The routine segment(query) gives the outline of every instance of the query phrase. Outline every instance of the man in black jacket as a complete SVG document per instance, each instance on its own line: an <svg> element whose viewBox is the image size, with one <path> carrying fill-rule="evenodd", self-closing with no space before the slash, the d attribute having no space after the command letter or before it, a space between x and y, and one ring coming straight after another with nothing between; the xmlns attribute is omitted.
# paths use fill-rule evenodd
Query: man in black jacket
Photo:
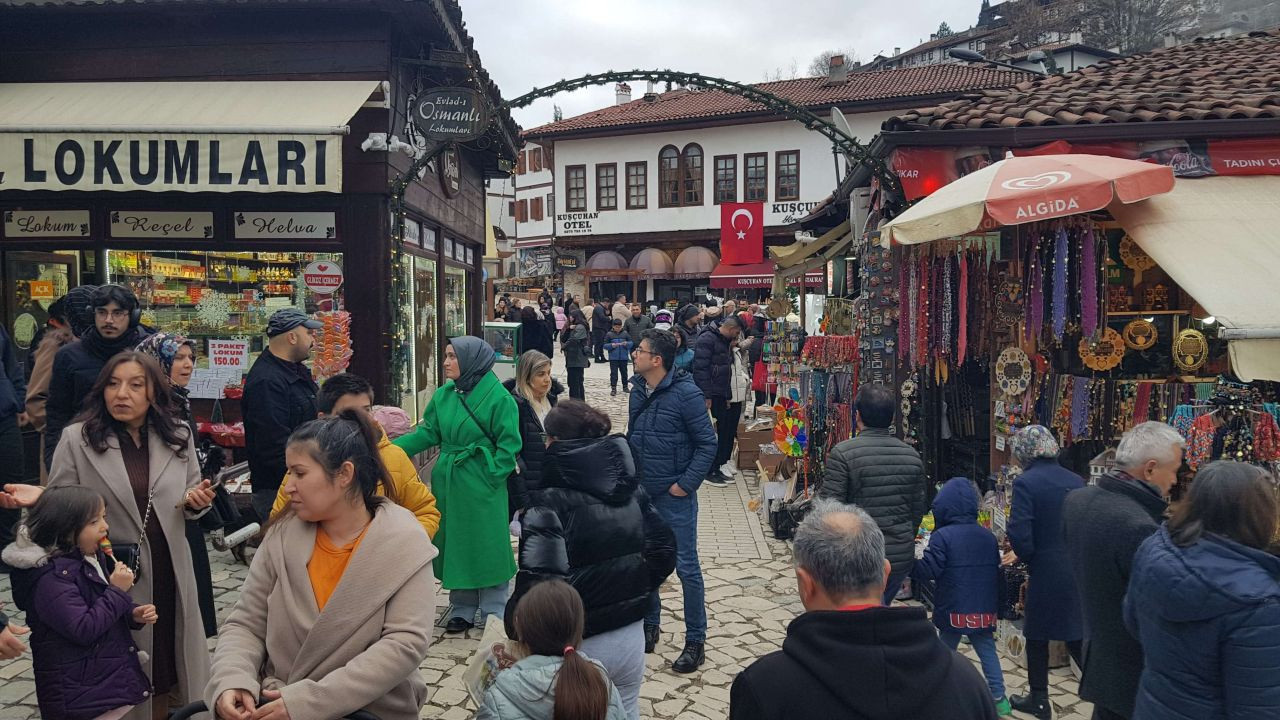
<svg viewBox="0 0 1280 720"><path fill-rule="evenodd" d="M1152 421L1139 424L1123 435L1115 453L1116 468L1100 478L1097 484L1076 490L1066 496L1063 513L1063 532L1079 595L1085 630L1083 675L1080 684L1080 698L1094 702L1096 720L1128 719L1132 716L1144 660L1141 644L1124 627L1122 605L1130 580L1132 560L1140 544L1157 531L1167 506L1167 496L1175 482L1182 462L1184 439L1166 423Z"/></svg>
<svg viewBox="0 0 1280 720"><path fill-rule="evenodd" d="M733 682L730 701L730 720L778 720L795 718L888 720L894 718L965 720L995 720L995 704L980 673L972 663L942 645L923 607L883 607L880 602L891 565L884 555L884 538L875 520L861 508L820 499L795 532L794 549L799 596L807 612L790 623L783 647L748 666Z"/></svg>
<svg viewBox="0 0 1280 720"><path fill-rule="evenodd" d="M304 361L310 356L315 337L313 332L324 326L295 308L288 308L275 312L269 320L267 330L269 345L254 363L245 381L242 403L246 448L253 491L252 502L254 509L262 520L268 518L280 484L286 473L285 450L288 438L296 428L317 416L316 398L318 387Z"/></svg>
<svg viewBox="0 0 1280 720"><path fill-rule="evenodd" d="M643 335L644 331L654 327L653 319L642 313L642 307L637 303L633 303L630 308L630 316L624 321L624 331L628 333L630 337L634 347L638 347Z"/></svg>
<svg viewBox="0 0 1280 720"><path fill-rule="evenodd" d="M26 382L22 366L17 359L14 344L5 330L0 326L0 361L3 371L0 375L0 485L26 482L24 450L20 426L27 423L25 408ZM20 511L15 509L0 509L0 547L7 546L14 538L14 529L20 518Z"/></svg>
<svg viewBox="0 0 1280 720"><path fill-rule="evenodd" d="M131 290L119 285L103 285L94 291L89 302L94 324L79 339L61 348L54 357L46 406L45 445L44 460L47 468L51 466L53 455L65 427L80 410L83 399L88 395L106 362L118 353L133 350L150 332L140 325L140 308L138 299Z"/></svg>
<svg viewBox="0 0 1280 720"><path fill-rule="evenodd" d="M863 385L855 399L858 435L840 443L829 454L819 496L862 507L874 518L884 534L886 554L892 565L892 571L885 589L884 604L891 604L914 562L914 539L926 509L926 483L923 464L917 451L892 435L891 428L895 412L893 392L882 384Z"/></svg>
<svg viewBox="0 0 1280 720"><path fill-rule="evenodd" d="M611 328L612 320L609 310L602 299L594 302L591 318L591 333L593 353L595 362L603 364L607 361L604 355L605 337Z"/></svg>
<svg viewBox="0 0 1280 720"><path fill-rule="evenodd" d="M718 326L706 328L698 337L694 346L693 377L706 399L707 406L715 420L717 435L717 453L706 481L711 485L722 487L735 478L723 470L722 466L729 461L732 455L738 423L742 412L742 402L732 403L732 374L734 370L734 354L733 347L741 332L741 324L738 318L732 316L722 320Z"/></svg>

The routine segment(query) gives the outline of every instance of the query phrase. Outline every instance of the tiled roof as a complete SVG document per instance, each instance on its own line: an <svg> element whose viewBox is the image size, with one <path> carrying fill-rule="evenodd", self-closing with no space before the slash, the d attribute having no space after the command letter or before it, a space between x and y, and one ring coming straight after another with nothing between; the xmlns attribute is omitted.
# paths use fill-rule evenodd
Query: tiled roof
<svg viewBox="0 0 1280 720"><path fill-rule="evenodd" d="M936 130L1250 118L1280 118L1280 31L1275 30L1221 39L1203 39L1134 56L1111 59L1067 74L1039 78L1004 89L984 89L937 106L908 112L886 120L884 130Z"/></svg>
<svg viewBox="0 0 1280 720"><path fill-rule="evenodd" d="M982 39L997 33L997 28L975 27L949 35L933 38L890 58L899 58L940 47L948 47L971 40Z"/></svg>
<svg viewBox="0 0 1280 720"><path fill-rule="evenodd" d="M851 72L845 82L838 85L828 85L826 76L755 84L756 88L772 93L798 105L825 110L833 105L884 102L988 88L1007 87L1031 77L1029 73L957 64L944 64L902 69L867 72ZM676 90L658 95L656 100L637 99L622 105L614 105L525 131L526 138L600 129L644 126L766 112L766 108L737 95L718 90Z"/></svg>

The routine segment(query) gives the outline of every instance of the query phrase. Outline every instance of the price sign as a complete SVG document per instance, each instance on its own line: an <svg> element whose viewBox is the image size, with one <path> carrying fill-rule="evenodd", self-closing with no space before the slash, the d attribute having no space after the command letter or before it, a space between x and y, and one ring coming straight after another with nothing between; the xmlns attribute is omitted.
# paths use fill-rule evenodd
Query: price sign
<svg viewBox="0 0 1280 720"><path fill-rule="evenodd" d="M208 344L208 351L210 362L210 369L217 370L247 370L249 366L248 358L249 352L249 341L242 339L225 340L221 339L209 339Z"/></svg>

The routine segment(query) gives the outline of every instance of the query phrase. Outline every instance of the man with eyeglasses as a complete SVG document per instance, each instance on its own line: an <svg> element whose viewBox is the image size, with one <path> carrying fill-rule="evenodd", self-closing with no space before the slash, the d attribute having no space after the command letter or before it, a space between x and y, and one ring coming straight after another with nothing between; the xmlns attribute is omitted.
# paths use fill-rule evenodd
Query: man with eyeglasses
<svg viewBox="0 0 1280 720"><path fill-rule="evenodd" d="M118 353L133 349L151 332L140 324L140 304L134 293L123 286L111 284L98 287L90 298L89 307L94 323L81 338L61 348L55 356L52 369L46 411L44 461L47 468L50 464L63 429L80 410L82 401L87 396L106 362Z"/></svg>

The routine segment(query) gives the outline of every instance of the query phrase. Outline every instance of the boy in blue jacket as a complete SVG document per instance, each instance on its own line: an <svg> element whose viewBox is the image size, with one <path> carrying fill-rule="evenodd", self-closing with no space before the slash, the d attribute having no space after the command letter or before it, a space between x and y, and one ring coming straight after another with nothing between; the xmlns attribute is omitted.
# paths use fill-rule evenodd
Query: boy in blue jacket
<svg viewBox="0 0 1280 720"><path fill-rule="evenodd" d="M629 333L624 332L622 319L615 318L612 323L612 330L606 334L604 345L610 364L610 380L612 388L612 396L616 396L619 382L621 382L625 391L628 378L628 362L633 344Z"/></svg>
<svg viewBox="0 0 1280 720"><path fill-rule="evenodd" d="M914 564L911 575L914 582L933 580L936 584L933 619L942 641L952 649L957 649L962 635L967 635L977 655L1000 716L1012 716L1011 704L1006 697L1002 671L994 640L998 603L997 593L999 556L997 541L991 532L977 523L978 497L969 479L957 476L946 483L935 498L933 508L935 527L922 558Z"/></svg>

